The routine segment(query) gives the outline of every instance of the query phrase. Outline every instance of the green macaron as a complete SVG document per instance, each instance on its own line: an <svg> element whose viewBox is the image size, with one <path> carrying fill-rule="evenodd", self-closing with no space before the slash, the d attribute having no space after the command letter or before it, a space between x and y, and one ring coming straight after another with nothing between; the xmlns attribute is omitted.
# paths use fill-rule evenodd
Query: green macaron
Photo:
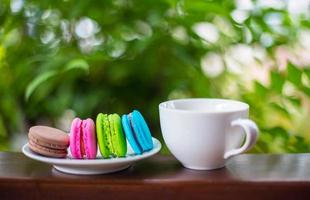
<svg viewBox="0 0 310 200"><path fill-rule="evenodd" d="M110 114L110 115L99 113L96 120L97 140L99 145L99 149L102 156L102 157L106 158L115 157L115 156L119 157L123 157L126 155L127 151L127 145L125 137L122 129L120 116L117 114Z"/></svg>
<svg viewBox="0 0 310 200"><path fill-rule="evenodd" d="M109 158L112 153L113 149L111 141L110 127L108 117L108 115L106 114L99 113L96 119L96 125L97 139L101 155L105 158Z"/></svg>
<svg viewBox="0 0 310 200"><path fill-rule="evenodd" d="M127 151L127 145L123 130L122 131L121 119L119 115L117 114L112 114L110 115L109 116L110 128L112 141L113 151L112 153L117 156L119 157L123 157L126 155Z"/></svg>

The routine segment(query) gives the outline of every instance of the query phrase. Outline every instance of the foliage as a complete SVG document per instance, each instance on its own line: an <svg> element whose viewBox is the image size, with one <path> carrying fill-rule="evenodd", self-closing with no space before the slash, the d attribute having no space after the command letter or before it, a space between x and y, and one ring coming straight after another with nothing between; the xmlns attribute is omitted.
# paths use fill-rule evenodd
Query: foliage
<svg viewBox="0 0 310 200"><path fill-rule="evenodd" d="M295 50L301 31L310 29L309 16L304 15L292 16L285 7L259 6L258 2L253 2L254 9L239 9L233 0L213 1L198 0L194 1L160 0L136 1L126 0L84 1L11 1L5 0L0 3L0 149L9 149L8 142L15 134L26 133L28 126L42 122L55 124L68 110L72 110L80 117L94 117L99 112L108 112L127 113L136 108L141 110L151 124L152 131L159 137L158 104L166 99L188 97L218 97L239 99L251 104L251 116L258 124L262 131L254 152L310 152L310 128L307 122L309 118L310 76L308 67L291 62L280 69L277 59L277 50L283 46ZM249 61L249 55L241 53L239 61L233 60L230 56L238 53L238 49L252 50L254 54L263 50L264 57L255 56ZM213 75L209 65L217 65L221 68ZM263 80L258 77L257 70L264 71ZM280 20L279 24L274 23L270 18ZM271 64L266 71L265 63ZM245 17L240 19L240 11ZM240 66L236 71L235 65Z"/></svg>

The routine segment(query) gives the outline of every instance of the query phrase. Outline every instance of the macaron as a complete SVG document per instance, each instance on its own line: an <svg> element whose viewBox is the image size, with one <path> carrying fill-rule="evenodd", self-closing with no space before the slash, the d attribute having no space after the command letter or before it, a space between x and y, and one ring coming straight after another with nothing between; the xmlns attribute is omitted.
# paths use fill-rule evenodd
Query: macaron
<svg viewBox="0 0 310 200"><path fill-rule="evenodd" d="M98 143L100 152L103 158L118 157L123 157L126 155L127 151L127 145L124 133L123 134L121 119L119 115L117 114L109 114L111 115L100 113L97 115L96 122L97 139Z"/></svg>
<svg viewBox="0 0 310 200"><path fill-rule="evenodd" d="M97 143L95 131L95 124L93 120L89 118L85 120L83 120L79 118L75 118L72 122L71 126L70 135L70 151L73 158L80 159L95 159L97 154Z"/></svg>
<svg viewBox="0 0 310 200"><path fill-rule="evenodd" d="M127 115L123 115L122 118L122 125L127 139L134 152L137 154L142 154L143 152L151 150L153 147L152 136L149 128L144 118L140 112L136 110L134 110L134 111Z"/></svg>
<svg viewBox="0 0 310 200"><path fill-rule="evenodd" d="M58 129L46 126L34 126L29 129L28 137L29 139L29 148L33 151L39 154L49 157L62 158L67 156L67 149L69 145L69 138L68 134Z"/></svg>

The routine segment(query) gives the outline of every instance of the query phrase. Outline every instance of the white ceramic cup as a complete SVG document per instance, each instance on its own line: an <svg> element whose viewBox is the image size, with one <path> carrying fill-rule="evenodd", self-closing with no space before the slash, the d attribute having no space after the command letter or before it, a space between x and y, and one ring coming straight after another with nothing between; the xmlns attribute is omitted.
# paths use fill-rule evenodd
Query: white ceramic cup
<svg viewBox="0 0 310 200"><path fill-rule="evenodd" d="M160 122L162 132L164 140L172 154L187 168L199 170L209 170L224 167L226 160L233 156L240 154L252 148L256 142L258 135L258 129L256 125L253 121L248 119L249 105L245 103L233 100L221 99L210 99L202 98L200 99L183 99L167 101L159 104Z"/></svg>

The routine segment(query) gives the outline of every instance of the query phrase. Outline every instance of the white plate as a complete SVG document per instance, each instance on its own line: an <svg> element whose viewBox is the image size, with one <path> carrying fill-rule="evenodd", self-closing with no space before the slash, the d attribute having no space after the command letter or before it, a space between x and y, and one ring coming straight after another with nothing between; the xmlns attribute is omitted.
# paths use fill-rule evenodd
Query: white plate
<svg viewBox="0 0 310 200"><path fill-rule="evenodd" d="M82 175L101 174L111 173L125 169L129 167L133 162L147 158L159 152L161 148L161 144L156 138L152 138L154 146L151 151L145 152L141 155L135 155L128 144L128 151L126 157L121 158L117 158L103 159L98 151L97 159L90 160L84 159L74 159L70 156L70 150L66 158L52 158L43 156L35 153L28 147L28 143L23 146L22 151L27 157L46 163L51 164L58 170L66 173Z"/></svg>

